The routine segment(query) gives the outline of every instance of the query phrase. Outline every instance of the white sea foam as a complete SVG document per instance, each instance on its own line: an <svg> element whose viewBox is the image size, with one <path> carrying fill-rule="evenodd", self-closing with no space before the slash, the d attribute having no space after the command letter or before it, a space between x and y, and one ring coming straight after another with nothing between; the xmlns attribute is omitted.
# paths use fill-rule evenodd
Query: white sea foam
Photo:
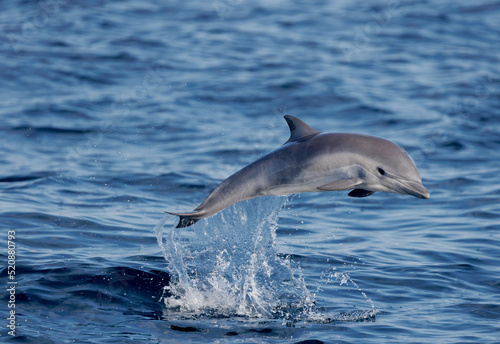
<svg viewBox="0 0 500 344"><path fill-rule="evenodd" d="M201 316L220 317L239 316L257 318L326 322L338 320L336 316L329 315L317 310L315 304L315 293L309 291L299 268L294 267L289 257L278 254L275 241L278 216L286 201L286 197L262 197L257 199L236 204L223 211L188 228L176 229L175 225L164 226L171 216L167 215L155 226L155 233L163 254L168 263L168 268L172 278L169 285L165 287L164 300L168 313L184 317L197 317ZM324 284L331 284L340 280L340 284L351 283L357 287L348 275L330 271L327 277L320 281ZM341 314L344 318L349 315Z"/></svg>

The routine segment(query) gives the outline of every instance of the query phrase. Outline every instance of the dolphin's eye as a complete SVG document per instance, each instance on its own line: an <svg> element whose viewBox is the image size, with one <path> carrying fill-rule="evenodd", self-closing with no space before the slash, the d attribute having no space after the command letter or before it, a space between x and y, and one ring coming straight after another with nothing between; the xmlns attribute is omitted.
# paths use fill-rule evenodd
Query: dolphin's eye
<svg viewBox="0 0 500 344"><path fill-rule="evenodd" d="M386 171L381 168L377 168L378 173L381 175L385 175Z"/></svg>

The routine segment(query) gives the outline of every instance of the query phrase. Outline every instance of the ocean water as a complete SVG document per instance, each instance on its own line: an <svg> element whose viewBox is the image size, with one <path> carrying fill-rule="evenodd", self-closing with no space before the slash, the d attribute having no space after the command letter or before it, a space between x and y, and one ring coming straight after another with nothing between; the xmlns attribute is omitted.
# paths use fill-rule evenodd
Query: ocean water
<svg viewBox="0 0 500 344"><path fill-rule="evenodd" d="M500 343L500 2L495 0L389 1L263 1L223 0L197 1L15 0L0 2L0 177L1 247L0 342L45 343ZM388 138L402 145L412 156L432 197L428 200L382 192L363 199L349 198L346 191L259 198L237 204L186 229L174 229L177 220L163 211L189 211L198 205L220 181L289 139L284 114L297 116L318 130L329 132L356 132Z"/></svg>

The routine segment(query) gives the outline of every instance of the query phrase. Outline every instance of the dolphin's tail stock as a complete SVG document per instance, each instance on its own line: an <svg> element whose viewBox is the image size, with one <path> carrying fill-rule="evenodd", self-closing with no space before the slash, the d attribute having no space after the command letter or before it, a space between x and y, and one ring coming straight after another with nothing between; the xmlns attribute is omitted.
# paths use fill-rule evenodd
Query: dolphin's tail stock
<svg viewBox="0 0 500 344"><path fill-rule="evenodd" d="M199 219L203 218L203 217L200 213L195 211L190 213L175 213L166 211L164 212L175 216L179 216L179 222L176 228L184 228L192 225L196 223Z"/></svg>

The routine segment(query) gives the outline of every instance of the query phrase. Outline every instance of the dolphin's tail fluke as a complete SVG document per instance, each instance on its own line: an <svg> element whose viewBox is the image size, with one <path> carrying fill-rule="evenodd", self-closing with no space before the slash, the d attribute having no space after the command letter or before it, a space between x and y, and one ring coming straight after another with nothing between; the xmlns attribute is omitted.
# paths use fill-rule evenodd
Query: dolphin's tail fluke
<svg viewBox="0 0 500 344"><path fill-rule="evenodd" d="M190 226L194 224L198 221L198 219L194 219L190 217L186 216L180 216L180 219L178 225L177 224L176 228L184 228Z"/></svg>
<svg viewBox="0 0 500 344"><path fill-rule="evenodd" d="M199 219L203 218L203 216L199 217L201 216L197 212L187 213L178 213L168 212L166 211L164 212L172 215L179 216L180 219L178 224L175 228L183 228L188 227L196 223Z"/></svg>

